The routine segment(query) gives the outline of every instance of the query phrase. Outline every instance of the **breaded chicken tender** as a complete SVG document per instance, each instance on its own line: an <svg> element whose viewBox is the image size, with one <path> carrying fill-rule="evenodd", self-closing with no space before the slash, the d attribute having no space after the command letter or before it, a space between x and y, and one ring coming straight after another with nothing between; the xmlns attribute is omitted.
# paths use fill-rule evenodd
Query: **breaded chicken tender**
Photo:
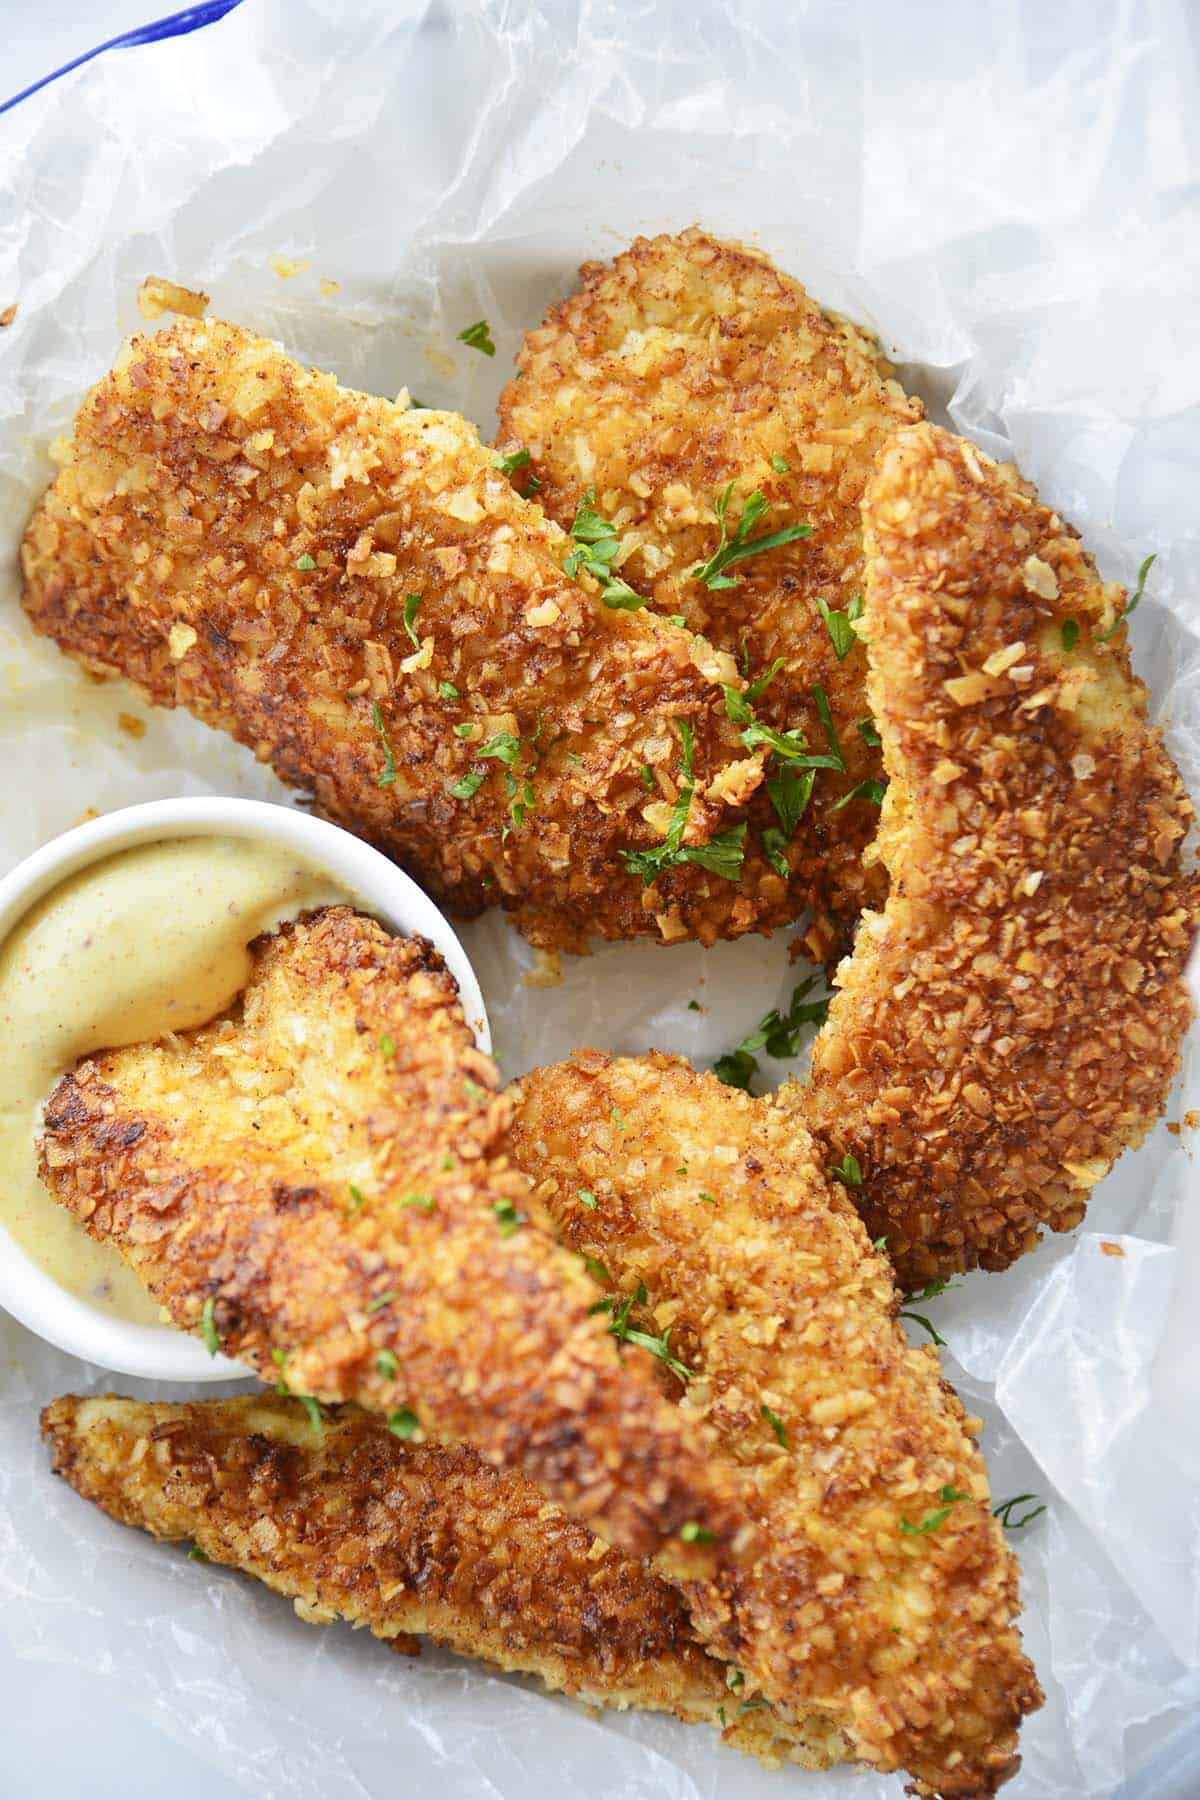
<svg viewBox="0 0 1200 1800"><path fill-rule="evenodd" d="M403 410L294 363L277 345L217 320L182 320L161 334L133 339L83 405L60 475L29 524L24 544L25 609L34 627L94 673L125 675L155 704L184 707L248 745L287 781L311 791L322 811L382 848L461 913L500 903L536 944L581 949L589 936L716 939L789 919L786 885L756 848L746 853L741 807L762 778L762 748L748 751L726 712L722 684L740 685L732 659L653 614L603 605L595 580L563 574L570 541L514 492L471 427L452 414ZM624 860L663 845L683 789L690 801L657 884Z"/></svg>
<svg viewBox="0 0 1200 1800"><path fill-rule="evenodd" d="M1017 1727L1042 1696L1017 1632L1017 1565L991 1512L987 1475L961 1404L941 1378L935 1349L904 1340L891 1273L843 1191L827 1178L816 1146L787 1115L667 1056L621 1060L582 1051L572 1061L528 1075L519 1085L509 1144L568 1245L611 1281L611 1327L628 1342L652 1347L686 1414L714 1429L721 1458L736 1470L759 1533L760 1554L683 1587L694 1624L719 1655L740 1667L745 1700L761 1693L805 1727L840 1739L845 1755L884 1771L907 1768L920 1795L989 1796L1017 1769Z"/></svg>
<svg viewBox="0 0 1200 1800"><path fill-rule="evenodd" d="M864 503L868 563L865 618L871 661L869 691L890 778L878 850L892 877L886 910L865 918L814 1052L810 1086L785 1088L779 1104L819 1136L831 1162L852 1155L862 1176L852 1194L872 1236L886 1235L888 1252L907 1287L975 1265L1000 1270L1037 1243L1041 1226L1060 1232L1079 1224L1092 1189L1124 1148L1138 1143L1163 1109L1192 1011L1182 977L1200 909L1200 883L1182 847L1194 813L1159 733L1146 722L1146 691L1130 670L1122 587L1103 583L1076 535L1008 468L946 433L925 425L898 434L885 448Z"/></svg>
<svg viewBox="0 0 1200 1800"><path fill-rule="evenodd" d="M781 731L799 727L818 754L829 747L813 688L825 689L846 769L818 771L807 810L784 849L797 914L809 902L846 925L884 894L880 868L864 868L860 855L878 827L877 806L867 794L846 797L882 774L878 748L856 729L867 716L864 651L850 629L862 588L861 496L877 451L891 432L921 417L921 404L902 393L873 338L822 311L799 283L777 270L762 252L694 230L637 242L611 265L585 264L579 292L552 308L544 325L527 336L500 406L500 448L531 457L513 476L522 492L533 474L545 511L568 531L586 494L620 537L620 575L665 615L676 615L738 658L754 681L782 663L754 706L760 720ZM735 535L754 492L770 507L745 533L751 540L802 523L811 535L747 556L717 574L738 584L709 587L695 572ZM789 828L760 794L753 814L758 830ZM813 947L824 956L835 930L828 918L819 923ZM717 506L729 485L723 529ZM841 616L827 626L822 606Z"/></svg>
<svg viewBox="0 0 1200 1800"><path fill-rule="evenodd" d="M649 1357L619 1353L590 1309L596 1290L582 1269L529 1214L526 1185L503 1152L511 1102L495 1093L496 1067L475 1048L451 979L433 948L419 939L390 939L377 923L338 906L255 942L251 983L228 1014L201 1029L96 1056L61 1081L47 1103L40 1164L43 1180L96 1238L114 1245L172 1317L297 1395L358 1400L404 1432L472 1442L491 1464L520 1469L553 1499L635 1554L661 1549L665 1568L686 1569L711 1560L708 1537L679 1536L698 1521L721 1547L745 1535L745 1515L719 1470L708 1468L702 1434L658 1393Z"/></svg>
<svg viewBox="0 0 1200 1800"><path fill-rule="evenodd" d="M314 1624L345 1620L414 1655L423 1638L594 1705L659 1711L721 1728L725 1742L773 1766L785 1761L825 1767L822 1743L807 1743L768 1710L740 1711L725 1668L700 1647L679 1594L638 1562L602 1544L519 1475L493 1470L466 1446L402 1443L374 1417L348 1405L325 1412L315 1428L296 1401L254 1396L186 1404L65 1396L42 1411L55 1471L111 1517L168 1540L193 1542L209 1561L233 1566L293 1600L299 1617Z"/></svg>

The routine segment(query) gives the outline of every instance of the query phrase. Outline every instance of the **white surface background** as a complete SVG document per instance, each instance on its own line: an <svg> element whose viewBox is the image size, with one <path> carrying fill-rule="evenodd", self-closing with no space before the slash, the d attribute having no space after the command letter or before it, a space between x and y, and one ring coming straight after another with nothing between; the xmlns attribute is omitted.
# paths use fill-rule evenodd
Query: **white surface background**
<svg viewBox="0 0 1200 1800"><path fill-rule="evenodd" d="M825 299L874 320L920 369L915 385L991 448L1011 447L1121 577L1158 548L1156 593L1193 625L1200 616L1197 408L1197 87L1186 5L995 0L988 6L796 5L791 55L763 56L775 22L746 1L739 35L719 16L667 3L548 7L508 61L485 34L465 38L451 76L416 57L403 82L381 86L369 55L354 79L369 118L343 113L344 84L290 141L285 122L322 80L291 34L335 48L376 6L261 3L275 37L260 69L241 54L228 65L228 184L221 213L180 205L178 223L150 224L157 185L180 192L220 109L211 100L225 24L204 35L209 86L192 107L186 47L134 54L148 133L127 166L126 116L98 74L30 150L52 204L71 217L82 179L102 210L75 225L119 239L135 215L145 235L90 264L40 204L16 258L40 350L12 388L34 434L60 428L84 379L108 363L116 331L133 325L132 286L148 270L212 281L217 305L380 392L424 368L416 389L484 421L504 360L583 253L609 253L633 230L704 219L730 234L755 232ZM37 1400L81 1378L0 1327L14 1359L7 1372L14 1482L26 1482L13 1540L0 1539L0 1582L22 1562L5 1627L25 1654L0 1653L0 1794L5 1799L171 1793L174 1800L407 1793L569 1794L875 1796L874 1781L768 1778L669 1726L645 1731L635 1790L618 1731L580 1724L562 1708L437 1662L416 1674L364 1643L300 1627L276 1601L93 1519L62 1489L16 1467ZM1175 1645L1196 1648L1195 1470L1180 1472L1146 1420L1153 1387L1195 1437L1195 1393L1165 1391L1157 1341L1172 1289L1171 1217L1191 1166L1163 1133L1105 1187L1088 1223L1128 1237L1125 1263L1101 1257L1088 1233L942 1302L941 1323L985 1412L997 1492L1058 1484L1053 1516L1028 1543L1027 1630L1044 1681L1060 1674L1081 1734L1066 1748L1064 1691L1026 1732L1031 1758L1012 1800L1114 1792L1121 1773L1121 1720L1138 1755L1196 1700L1132 1589ZM573 969L553 997L511 988L519 960L503 926L479 926L474 943L509 1069L591 1038L635 1050L648 1040L710 1056L776 998L785 981L783 944L725 946L720 954L622 949ZM11 855L81 811L187 785L250 791L265 778L184 721L153 720L142 757L114 753L101 729L114 705L44 657L20 704L72 778L36 798L16 783L0 795L2 846ZM145 7L6 4L0 98L97 40L147 19ZM1200 656L1158 602L1146 605L1134 631L1142 666L1167 701L1195 782ZM497 325L497 364L467 359L437 392L421 359L441 303L456 324L485 310ZM263 268L268 251L335 253L344 306L315 312L308 282L279 285ZM0 442L0 498L18 523L41 474ZM342 143L371 122L392 154L355 168ZM307 239L328 182L342 181L343 214ZM469 144L452 107L461 89L486 94ZM988 1397L996 1377L1007 1414L1041 1455L1039 1472ZM307 1787L311 1728L332 1771ZM726 1004L702 1019L678 1011L688 994ZM106 215L113 169L127 168L120 209ZM246 170L262 149L273 200ZM668 1757L687 1736L690 1785ZM624 31L644 47L638 56L611 54ZM343 1731L345 1772L327 1747ZM1175 1714L1155 1719L1177 1681Z"/></svg>

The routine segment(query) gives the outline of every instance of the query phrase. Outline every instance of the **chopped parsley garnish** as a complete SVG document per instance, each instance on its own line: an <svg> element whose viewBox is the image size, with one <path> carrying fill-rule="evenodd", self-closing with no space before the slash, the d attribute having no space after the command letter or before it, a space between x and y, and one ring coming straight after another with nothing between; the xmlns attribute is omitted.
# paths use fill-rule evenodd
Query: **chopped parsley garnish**
<svg viewBox="0 0 1200 1800"><path fill-rule="evenodd" d="M672 624L680 628L686 628L687 622L685 615L679 614L669 615L669 619Z"/></svg>
<svg viewBox="0 0 1200 1800"><path fill-rule="evenodd" d="M843 1157L841 1163L832 1167L829 1172L832 1177L848 1187L856 1187L862 1184L862 1170L857 1158L848 1151Z"/></svg>
<svg viewBox="0 0 1200 1800"><path fill-rule="evenodd" d="M606 1284L610 1282L611 1278L606 1266L597 1259L584 1252L580 1253L584 1266L588 1274L599 1283ZM609 1299L599 1303L599 1308L593 1307L588 1310L594 1312L600 1309L610 1310L612 1303Z"/></svg>
<svg viewBox="0 0 1200 1800"><path fill-rule="evenodd" d="M203 1563L209 1563L211 1559L206 1552L194 1543L189 1549L187 1553L188 1560Z"/></svg>
<svg viewBox="0 0 1200 1800"><path fill-rule="evenodd" d="M369 1314L374 1313L382 1309L395 1300L396 1296L396 1290L388 1290L368 1303L364 1310Z"/></svg>
<svg viewBox="0 0 1200 1800"><path fill-rule="evenodd" d="M455 1158L451 1152L445 1152L442 1157L440 1166L443 1171L452 1171L456 1166Z"/></svg>
<svg viewBox="0 0 1200 1800"><path fill-rule="evenodd" d="M695 1521L687 1521L681 1527L679 1533L680 1538L683 1542L700 1544L711 1543L715 1541L715 1534Z"/></svg>
<svg viewBox="0 0 1200 1800"><path fill-rule="evenodd" d="M578 1191L578 1197L582 1205L590 1210L596 1210L598 1206L598 1202L594 1193L589 1190L580 1188Z"/></svg>
<svg viewBox="0 0 1200 1800"><path fill-rule="evenodd" d="M726 511L736 482L732 479L715 501L715 508L720 527L720 539L717 549L707 563L696 565L691 572L692 578L700 580L711 591L729 589L738 585L737 579L725 573L728 568L750 556L808 537L811 533L810 525L796 524L753 538L749 535L771 506L758 488L745 499L739 521L731 539L727 532Z"/></svg>
<svg viewBox="0 0 1200 1800"><path fill-rule="evenodd" d="M768 670L758 677L746 688L744 697L746 701L752 705L757 701L779 672L785 666L786 658L778 657L773 661Z"/></svg>
<svg viewBox="0 0 1200 1800"><path fill-rule="evenodd" d="M726 1675L726 1684L728 1689L735 1693L739 1692L744 1688L745 1680L744 1672L739 1668L733 1665L728 1665Z"/></svg>
<svg viewBox="0 0 1200 1800"><path fill-rule="evenodd" d="M412 1439L420 1428L419 1420L415 1412L410 1407L404 1407L391 1412L387 1421L389 1431L402 1440Z"/></svg>
<svg viewBox="0 0 1200 1800"><path fill-rule="evenodd" d="M817 683L812 689L813 698L825 733L833 766L841 770L845 770L845 763L838 738L830 704L824 687Z"/></svg>
<svg viewBox="0 0 1200 1800"><path fill-rule="evenodd" d="M352 1213L357 1212L365 1203L366 1196L356 1184L350 1182L349 1189L352 1204L351 1209Z"/></svg>
<svg viewBox="0 0 1200 1800"><path fill-rule="evenodd" d="M485 1098L484 1089L470 1077L464 1077L464 1088L469 1098L478 1102Z"/></svg>
<svg viewBox="0 0 1200 1800"><path fill-rule="evenodd" d="M474 721L465 721L455 724L452 728L453 734L463 740L471 738L477 730L477 726Z"/></svg>
<svg viewBox="0 0 1200 1800"><path fill-rule="evenodd" d="M505 455L500 455L494 458L493 467L498 471L506 475L510 475L518 469L528 466L531 459L529 448L521 447L515 452Z"/></svg>
<svg viewBox="0 0 1200 1800"><path fill-rule="evenodd" d="M457 799L466 800L471 798L477 793L485 778L486 771L479 769L468 772L447 790L450 796Z"/></svg>
<svg viewBox="0 0 1200 1800"><path fill-rule="evenodd" d="M692 998L687 1004L687 1009L693 1011L698 1012L702 1011L702 1009L699 1002Z"/></svg>
<svg viewBox="0 0 1200 1800"><path fill-rule="evenodd" d="M396 1203L400 1208L416 1208L430 1213L434 1208L435 1203L433 1197L427 1193L413 1192L399 1199Z"/></svg>
<svg viewBox="0 0 1200 1800"><path fill-rule="evenodd" d="M482 319L464 328L458 335L458 340L490 357L495 355L495 347L487 320Z"/></svg>
<svg viewBox="0 0 1200 1800"><path fill-rule="evenodd" d="M779 1444L786 1449L790 1446L786 1428L781 1418L763 1402L760 1407L760 1415L770 1426Z"/></svg>
<svg viewBox="0 0 1200 1800"><path fill-rule="evenodd" d="M393 785L398 777L393 754L385 727L381 710L378 701L373 701L372 706L372 717L375 731L379 739L384 755L384 766L377 778L377 785L381 787Z"/></svg>
<svg viewBox="0 0 1200 1800"><path fill-rule="evenodd" d="M527 1221L527 1215L519 1211L511 1198L504 1198L493 1202L493 1211L497 1219L503 1237L509 1237Z"/></svg>
<svg viewBox="0 0 1200 1800"><path fill-rule="evenodd" d="M844 610L831 609L823 598L818 597L816 604L824 622L838 661L843 661L859 640L853 629L853 622L861 617L863 606L861 595L855 595Z"/></svg>
<svg viewBox="0 0 1200 1800"><path fill-rule="evenodd" d="M831 812L839 810L855 799L864 799L877 806L881 806L887 789L887 781L875 778L869 778L863 780L843 796L830 808Z"/></svg>
<svg viewBox="0 0 1200 1800"><path fill-rule="evenodd" d="M1080 632L1080 627L1077 621L1071 617L1063 622L1061 629L1061 644L1064 654L1071 654L1079 640Z"/></svg>
<svg viewBox="0 0 1200 1800"><path fill-rule="evenodd" d="M923 1290L904 1296L906 1306L899 1312L899 1317L912 1320L925 1330L934 1344L943 1348L946 1342L926 1315L912 1310L913 1305L919 1305L937 1297L946 1292L962 1285L944 1278L935 1278L927 1283Z"/></svg>
<svg viewBox="0 0 1200 1800"><path fill-rule="evenodd" d="M916 1525L905 1519L901 1519L899 1527L900 1532L906 1535L927 1535L937 1530L945 1521L955 1503L968 1500L972 1497L950 1485L943 1485L939 1492L939 1498L942 1504L936 1511L931 1512Z"/></svg>
<svg viewBox="0 0 1200 1800"><path fill-rule="evenodd" d="M619 852L628 871L640 876L645 886L650 886L665 869L684 863L692 863L733 881L740 875L744 858L745 822L730 828L702 845L683 847L683 839L695 787L693 774L694 736L690 722L679 718L678 725L682 748L682 777L663 843L651 850Z"/></svg>
<svg viewBox="0 0 1200 1800"><path fill-rule="evenodd" d="M1134 612L1142 599L1149 570L1157 559L1156 553L1146 556L1139 569L1135 591L1109 630L1098 637L1097 642L1105 642L1112 638L1120 627Z"/></svg>
<svg viewBox="0 0 1200 1800"><path fill-rule="evenodd" d="M317 562L311 555L306 553L295 560L294 568L299 572L311 572L317 569Z"/></svg>
<svg viewBox="0 0 1200 1800"><path fill-rule="evenodd" d="M609 1330L619 1341L632 1343L645 1349L659 1360L685 1383L691 1379L693 1371L671 1354L669 1346L670 1327L660 1338L630 1327L626 1323L631 1295L623 1304L619 1314L615 1313Z"/></svg>
<svg viewBox="0 0 1200 1800"><path fill-rule="evenodd" d="M494 758L509 766L516 763L520 756L520 739L512 733L504 732L494 736L481 745L477 753L482 758Z"/></svg>
<svg viewBox="0 0 1200 1800"><path fill-rule="evenodd" d="M210 1356L215 1357L220 1349L220 1339L214 1320L215 1298L211 1296L206 1299L201 1314L200 1329L205 1346Z"/></svg>
<svg viewBox="0 0 1200 1800"><path fill-rule="evenodd" d="M776 453L771 456L772 467L776 473L785 474L791 472L791 466L782 455Z"/></svg>
<svg viewBox="0 0 1200 1800"><path fill-rule="evenodd" d="M818 978L811 976L796 985L786 1013L772 1008L734 1050L717 1059L713 1070L725 1084L747 1090L759 1067L756 1052L764 1048L770 1056L778 1060L786 1060L800 1055L802 1033L805 1027L822 1024L828 1011L829 995L813 1000L806 999Z"/></svg>
<svg viewBox="0 0 1200 1800"><path fill-rule="evenodd" d="M420 649L420 640L415 628L416 615L422 603L422 595L418 593L409 593L405 595L403 610L403 622L404 628L415 648Z"/></svg>
<svg viewBox="0 0 1200 1800"><path fill-rule="evenodd" d="M1029 1524L1048 1509L1045 1503L1037 1503L1019 1519L1012 1516L1016 1509L1031 1502L1038 1502L1039 1497L1031 1492L1014 1496L993 1508L993 1513L1001 1522L1004 1530L1017 1530Z"/></svg>
<svg viewBox="0 0 1200 1800"><path fill-rule="evenodd" d="M323 1416L318 1402L312 1395L302 1395L297 1397L307 1413L311 1427L314 1432L321 1432L323 1428Z"/></svg>
<svg viewBox="0 0 1200 1800"><path fill-rule="evenodd" d="M656 784L654 778L653 772L649 765L642 765L639 769L639 778L648 791L654 791Z"/></svg>
<svg viewBox="0 0 1200 1800"><path fill-rule="evenodd" d="M376 1372L385 1380L395 1379L398 1369L398 1362L394 1352L385 1349L379 1352L375 1361Z"/></svg>
<svg viewBox="0 0 1200 1800"><path fill-rule="evenodd" d="M755 1710L764 1709L768 1703L764 1696L759 1696L740 1705L737 1710L738 1717Z"/></svg>
<svg viewBox="0 0 1200 1800"><path fill-rule="evenodd" d="M888 1239L886 1234L878 1237L872 1240L872 1247L878 1251L882 1252L886 1247Z"/></svg>
<svg viewBox="0 0 1200 1800"><path fill-rule="evenodd" d="M762 848L770 866L783 880L787 880L791 874L786 852L788 840L778 827L768 827L763 830L761 836Z"/></svg>
<svg viewBox="0 0 1200 1800"><path fill-rule="evenodd" d="M438 685L438 694L441 701L451 702L460 698L459 690L450 680L441 680Z"/></svg>
<svg viewBox="0 0 1200 1800"><path fill-rule="evenodd" d="M715 1196L708 1191L702 1190L698 1192L697 1197L701 1203L714 1206L718 1204ZM678 1172L682 1173L686 1173L686 1169Z"/></svg>
<svg viewBox="0 0 1200 1800"><path fill-rule="evenodd" d="M873 718L869 716L857 722L856 728L863 740L872 748L881 748L881 738Z"/></svg>
<svg viewBox="0 0 1200 1800"><path fill-rule="evenodd" d="M277 1349L273 1349L271 1353L273 1362L279 1370L279 1374L275 1391L280 1395L288 1395L291 1391L286 1378L287 1354Z"/></svg>
<svg viewBox="0 0 1200 1800"><path fill-rule="evenodd" d="M389 1033L383 1033L379 1040L379 1051L386 1061L395 1057L395 1043Z"/></svg>
<svg viewBox="0 0 1200 1800"><path fill-rule="evenodd" d="M580 501L569 533L580 547L568 556L563 566L566 574L573 578L581 567L601 584L601 600L608 607L620 610L639 610L647 604L645 597L638 594L614 571L612 565L620 547L620 539L614 526L595 510L595 490L593 486L587 490Z"/></svg>
<svg viewBox="0 0 1200 1800"><path fill-rule="evenodd" d="M790 840L810 800L815 780L815 771L811 768L802 770L784 765L767 777L765 785L768 796L778 818L785 843Z"/></svg>

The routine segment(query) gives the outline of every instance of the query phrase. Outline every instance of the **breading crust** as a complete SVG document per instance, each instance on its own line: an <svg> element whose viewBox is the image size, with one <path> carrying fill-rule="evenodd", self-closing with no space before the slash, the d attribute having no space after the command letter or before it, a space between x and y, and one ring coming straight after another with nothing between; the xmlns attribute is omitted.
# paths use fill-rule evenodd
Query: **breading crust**
<svg viewBox="0 0 1200 1800"><path fill-rule="evenodd" d="M854 1195L872 1236L886 1234L888 1251L907 1287L974 1265L999 1270L1036 1245L1041 1227L1067 1231L1081 1220L1091 1191L1123 1148L1137 1144L1163 1109L1192 1011L1182 977L1200 911L1200 885L1183 843L1194 814L1158 731L1146 724L1146 690L1131 673L1126 628L1110 634L1127 597L1120 586L1103 583L1075 534L1014 473L948 433L924 425L898 434L884 449L863 506L869 558L865 620L871 655L870 694L890 778L878 848L892 878L885 912L865 918L814 1052L811 1085L784 1089L779 1103L818 1134L834 1161L851 1152L864 1176Z"/></svg>
<svg viewBox="0 0 1200 1800"><path fill-rule="evenodd" d="M583 1051L568 1063L535 1072L518 1083L509 1147L568 1244L606 1268L616 1296L633 1297L626 1324L657 1339L693 1373L682 1391L681 1409L715 1430L720 1456L735 1469L760 1532L761 1554L685 1588L694 1623L718 1653L743 1669L747 1685L845 1745L845 1753L883 1770L909 1769L920 1793L959 1797L991 1794L1017 1770L1017 1727L1042 1698L1017 1632L1017 1565L991 1512L987 1475L961 1404L940 1375L935 1349L905 1342L892 1275L842 1190L827 1179L814 1143L784 1115L671 1058L618 1059Z"/></svg>
<svg viewBox="0 0 1200 1800"><path fill-rule="evenodd" d="M814 947L823 955L864 906L883 899L882 869L862 867L861 853L876 832L877 809L862 798L832 810L859 782L882 775L879 753L855 729L867 713L864 651L858 645L839 661L817 602L843 612L862 588L861 497L875 454L890 432L921 417L921 403L904 395L870 336L820 310L801 285L775 268L761 251L693 230L637 241L611 264L585 264L578 292L551 308L544 324L524 339L516 377L501 395L499 445L529 448L531 461L512 475L521 491L535 474L541 505L567 530L587 489L622 536L621 575L665 616L679 615L719 647L747 660L753 678L782 658L785 664L755 705L759 716L778 730L801 726L816 751L827 747L812 688L820 683L829 697L847 765L845 775L823 769L788 854L796 914L810 901L832 918L820 925ZM757 488L772 506L754 536L798 522L812 526L811 536L747 559L732 568L738 587L711 591L692 574L718 547L716 499L732 481L728 526L734 530L746 497ZM761 793L752 812L760 827L778 823Z"/></svg>
<svg viewBox="0 0 1200 1800"><path fill-rule="evenodd" d="M657 1392L650 1360L638 1351L621 1363L599 1320L589 1315L595 1284L529 1213L526 1184L503 1155L510 1102L495 1093L496 1067L474 1048L451 979L430 945L395 938L348 908L332 908L257 942L251 984L229 1015L195 1032L93 1058L59 1083L46 1108L41 1167L46 1183L98 1239L113 1243L179 1324L212 1332L226 1350L294 1393L356 1401L385 1414L407 1409L435 1437L471 1441L492 1464L521 1469L568 1509L635 1554L658 1548L672 1570L708 1565L713 1552L678 1533L697 1519L722 1547L746 1535L745 1514L695 1428Z"/></svg>
<svg viewBox="0 0 1200 1800"><path fill-rule="evenodd" d="M590 576L572 582L561 571L569 541L511 489L470 426L451 414L403 410L294 363L276 345L227 323L183 319L161 334L133 339L83 405L59 477L30 522L23 547L24 605L32 624L93 672L126 675L157 705L183 706L246 743L287 781L312 791L321 810L393 855L440 898L465 913L501 903L535 943L580 949L590 935L714 938L777 925L792 917L785 884L756 851L736 882L684 862L647 891L620 854L661 843L682 776L681 725L693 731L695 788L685 841L693 846L736 824L763 771L725 715L721 682L740 682L732 660L655 615L605 608Z"/></svg>

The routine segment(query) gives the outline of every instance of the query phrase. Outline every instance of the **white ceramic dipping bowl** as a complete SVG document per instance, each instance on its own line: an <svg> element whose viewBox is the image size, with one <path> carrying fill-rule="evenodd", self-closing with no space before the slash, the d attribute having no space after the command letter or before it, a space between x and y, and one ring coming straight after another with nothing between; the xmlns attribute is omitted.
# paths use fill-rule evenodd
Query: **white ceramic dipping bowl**
<svg viewBox="0 0 1200 1800"><path fill-rule="evenodd" d="M193 836L244 837L285 847L339 886L396 935L420 934L437 948L458 985L463 1007L481 1050L491 1050L490 1032L480 988L462 945L444 916L413 881L379 852L338 827L288 807L238 798L189 797L151 802L115 811L63 834L36 851L0 880L0 944L5 940L31 907L59 884L88 865L138 845ZM249 1372L223 1356L210 1357L200 1339L171 1327L135 1325L116 1318L67 1291L40 1268L0 1224L0 1304L29 1329L61 1349L118 1373L166 1381L207 1382L236 1378Z"/></svg>

